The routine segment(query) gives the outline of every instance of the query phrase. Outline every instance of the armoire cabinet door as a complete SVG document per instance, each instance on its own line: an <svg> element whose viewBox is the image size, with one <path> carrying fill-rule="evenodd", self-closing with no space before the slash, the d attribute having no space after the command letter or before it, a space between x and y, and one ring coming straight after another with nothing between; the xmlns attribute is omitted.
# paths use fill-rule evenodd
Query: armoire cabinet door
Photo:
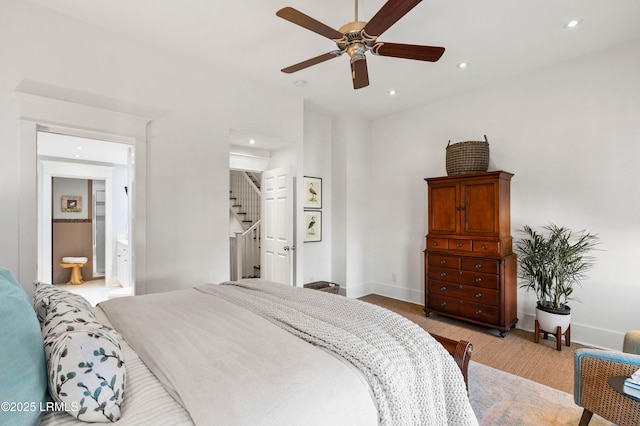
<svg viewBox="0 0 640 426"><path fill-rule="evenodd" d="M461 204L462 208L460 212L463 216L462 225L463 226L462 233L469 235L497 235L499 230L498 223L499 217L497 209L499 200L498 198L499 190L496 180L481 180L465 183L461 183L461 188L462 200Z"/></svg>
<svg viewBox="0 0 640 426"><path fill-rule="evenodd" d="M429 186L429 234L459 234L461 230L460 212L458 208L460 201L460 185L455 183L440 184Z"/></svg>

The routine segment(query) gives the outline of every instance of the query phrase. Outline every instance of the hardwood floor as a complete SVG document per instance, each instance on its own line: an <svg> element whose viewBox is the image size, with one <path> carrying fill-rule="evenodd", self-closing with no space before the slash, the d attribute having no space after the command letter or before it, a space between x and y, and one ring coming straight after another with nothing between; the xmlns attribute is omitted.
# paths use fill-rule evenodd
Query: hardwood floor
<svg viewBox="0 0 640 426"><path fill-rule="evenodd" d="M423 310L424 306L376 295L368 295L360 299L386 308L406 317L416 323L429 332L457 340L464 339L473 344L472 360L531 380L573 395L574 371L573 359L576 350L585 346L573 343L568 347L563 343L561 352L556 350L556 339L550 335L547 340L541 339L539 344L534 343L534 333L517 329L509 331L505 338L501 338L496 330L492 330L462 321L452 319L434 314L427 318Z"/></svg>

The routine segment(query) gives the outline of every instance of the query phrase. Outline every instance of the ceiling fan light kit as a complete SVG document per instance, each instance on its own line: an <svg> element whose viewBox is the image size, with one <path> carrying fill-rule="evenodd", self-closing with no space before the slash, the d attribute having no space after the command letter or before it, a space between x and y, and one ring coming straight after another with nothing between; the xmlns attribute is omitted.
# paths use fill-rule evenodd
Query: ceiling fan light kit
<svg viewBox="0 0 640 426"><path fill-rule="evenodd" d="M369 51L375 55L424 61L437 62L446 50L441 47L379 42L378 37L416 6L422 0L388 0L369 22L358 21L358 4L355 0L355 21L343 25L338 31L291 7L286 7L278 11L276 15L286 20L332 40L336 43L338 49L290 66L280 71L287 73L293 73L339 56L346 52L350 58L352 80L354 89L358 89L369 85L368 72L365 53Z"/></svg>

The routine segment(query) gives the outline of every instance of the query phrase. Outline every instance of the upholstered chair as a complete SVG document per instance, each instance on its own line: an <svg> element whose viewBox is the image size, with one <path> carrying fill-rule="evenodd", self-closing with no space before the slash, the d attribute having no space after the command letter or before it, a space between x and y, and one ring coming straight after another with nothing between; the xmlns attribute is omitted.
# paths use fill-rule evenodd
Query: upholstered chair
<svg viewBox="0 0 640 426"><path fill-rule="evenodd" d="M608 380L615 376L629 376L640 369L640 331L630 331L625 334L623 352L589 349L577 349L575 356L574 399L576 404L584 408L580 422L580 426L587 426L594 413L619 426L635 426L640 425L640 402L622 394L609 385Z"/></svg>

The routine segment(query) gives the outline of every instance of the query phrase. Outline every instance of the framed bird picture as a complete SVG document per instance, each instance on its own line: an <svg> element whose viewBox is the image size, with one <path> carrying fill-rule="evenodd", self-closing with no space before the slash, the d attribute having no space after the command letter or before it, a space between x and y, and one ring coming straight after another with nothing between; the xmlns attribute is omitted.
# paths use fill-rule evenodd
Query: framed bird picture
<svg viewBox="0 0 640 426"><path fill-rule="evenodd" d="M304 190L304 209L322 209L322 179L317 177L304 176L303 180Z"/></svg>
<svg viewBox="0 0 640 426"><path fill-rule="evenodd" d="M318 242L322 240L322 211L304 211L305 221L304 238L304 242Z"/></svg>

